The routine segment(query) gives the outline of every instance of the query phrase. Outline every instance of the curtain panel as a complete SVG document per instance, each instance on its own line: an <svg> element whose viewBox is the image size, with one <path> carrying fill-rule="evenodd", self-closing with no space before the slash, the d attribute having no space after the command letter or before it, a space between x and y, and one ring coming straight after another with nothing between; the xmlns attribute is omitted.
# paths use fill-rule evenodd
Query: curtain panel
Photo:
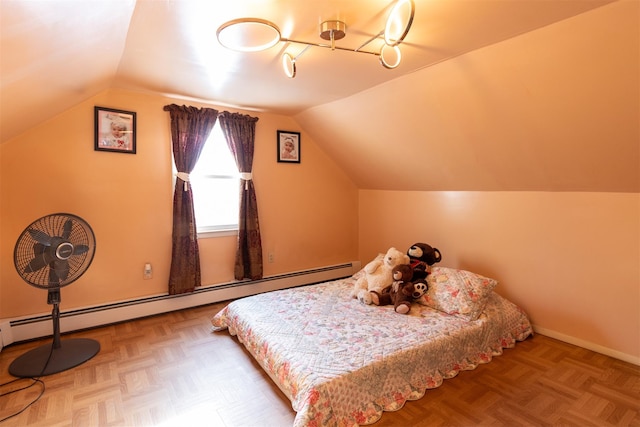
<svg viewBox="0 0 640 427"><path fill-rule="evenodd" d="M240 200L239 229L234 274L236 280L250 279L254 280L263 278L263 260L256 194L252 178L252 167L254 152L255 129L258 118L225 111L219 115L220 125L230 150L234 157L241 176L240 187Z"/></svg>
<svg viewBox="0 0 640 427"><path fill-rule="evenodd" d="M203 147L209 136L216 122L218 115L218 111L210 108L199 109L194 107L171 104L163 108L170 113L172 148L175 165L178 172L174 190L173 205L172 251L169 281L169 294L173 295L182 293L193 292L196 287L201 285L201 273L197 231L191 187L189 181L189 175L196 164Z"/></svg>

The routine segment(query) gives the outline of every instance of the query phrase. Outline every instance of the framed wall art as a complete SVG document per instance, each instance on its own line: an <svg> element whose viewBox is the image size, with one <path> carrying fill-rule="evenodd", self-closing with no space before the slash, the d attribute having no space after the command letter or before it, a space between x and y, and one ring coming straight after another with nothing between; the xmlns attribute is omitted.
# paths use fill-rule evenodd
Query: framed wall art
<svg viewBox="0 0 640 427"><path fill-rule="evenodd" d="M277 130L277 161L287 163L300 163L300 155L301 145L300 134L299 132L285 131Z"/></svg>
<svg viewBox="0 0 640 427"><path fill-rule="evenodd" d="M95 143L94 147L96 151L104 151L136 154L136 113L134 112L95 106L94 110L95 114Z"/></svg>

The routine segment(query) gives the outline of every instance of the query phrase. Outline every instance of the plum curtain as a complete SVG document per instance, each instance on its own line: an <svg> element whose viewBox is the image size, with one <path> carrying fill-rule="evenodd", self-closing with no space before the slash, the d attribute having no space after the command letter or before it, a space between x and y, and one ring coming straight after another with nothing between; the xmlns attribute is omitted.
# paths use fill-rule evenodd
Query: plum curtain
<svg viewBox="0 0 640 427"><path fill-rule="evenodd" d="M203 147L209 136L216 122L218 115L218 111L210 108L199 109L194 107L171 104L163 108L170 113L172 148L175 165L178 172L174 190L173 208L172 253L169 282L169 291L171 295L191 292L201 284L200 262L196 223L193 202L193 197L189 180L189 175L197 162Z"/></svg>
<svg viewBox="0 0 640 427"><path fill-rule="evenodd" d="M240 187L240 200L239 229L234 273L236 280L250 279L254 280L263 278L263 260L256 194L252 178L252 167L254 152L255 129L258 118L226 111L219 114L220 125L230 150L234 157L241 176Z"/></svg>

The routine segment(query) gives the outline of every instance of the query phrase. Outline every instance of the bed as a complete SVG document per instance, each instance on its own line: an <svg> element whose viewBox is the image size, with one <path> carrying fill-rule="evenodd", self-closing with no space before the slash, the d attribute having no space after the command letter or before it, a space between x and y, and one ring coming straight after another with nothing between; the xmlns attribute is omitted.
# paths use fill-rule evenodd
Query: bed
<svg viewBox="0 0 640 427"><path fill-rule="evenodd" d="M440 386L444 379L452 378L461 371L474 369L532 334L531 324L523 310L494 291L497 281L464 270L436 267L429 277L429 290L405 315L396 313L391 306L364 305L350 296L357 274L349 278L255 295L234 301L212 317L213 331L225 331L236 336L289 399L296 414L294 427L327 425L344 426L368 425L377 421L384 411L398 411L407 401L422 398L426 390Z"/></svg>

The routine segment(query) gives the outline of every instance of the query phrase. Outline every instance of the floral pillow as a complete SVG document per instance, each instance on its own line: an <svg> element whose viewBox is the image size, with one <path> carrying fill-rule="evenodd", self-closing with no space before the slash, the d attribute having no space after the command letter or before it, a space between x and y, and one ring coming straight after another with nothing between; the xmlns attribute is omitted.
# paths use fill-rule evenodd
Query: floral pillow
<svg viewBox="0 0 640 427"><path fill-rule="evenodd" d="M438 310L470 321L475 320L480 316L487 302L487 298L498 283L495 279L488 278L468 271L442 267L433 267L431 274L426 278L430 289L416 302Z"/></svg>

